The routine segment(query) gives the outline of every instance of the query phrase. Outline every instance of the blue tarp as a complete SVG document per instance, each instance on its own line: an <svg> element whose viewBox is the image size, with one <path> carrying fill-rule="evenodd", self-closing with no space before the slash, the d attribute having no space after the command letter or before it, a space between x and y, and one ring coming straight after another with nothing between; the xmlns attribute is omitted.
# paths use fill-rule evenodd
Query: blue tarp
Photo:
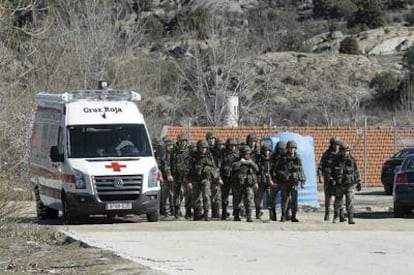
<svg viewBox="0 0 414 275"><path fill-rule="evenodd" d="M304 171L306 178L305 189L299 189L298 196L298 204L318 208L320 207L318 200L315 159L314 146L314 142L312 136L303 136L299 134L295 133L287 132L281 132L276 134L269 137L262 138L261 144L267 144L271 146L273 153L277 142L282 141L286 143L290 140L292 140L296 142L298 146L297 152L302 161ZM267 196L264 196L263 206L266 208L267 206ZM280 204L280 191L277 198L277 204L281 205Z"/></svg>

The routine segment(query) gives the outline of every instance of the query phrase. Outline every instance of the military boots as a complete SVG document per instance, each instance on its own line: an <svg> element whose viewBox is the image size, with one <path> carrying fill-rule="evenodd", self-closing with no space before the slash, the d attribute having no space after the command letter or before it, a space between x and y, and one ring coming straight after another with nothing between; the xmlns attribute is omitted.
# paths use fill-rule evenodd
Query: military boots
<svg viewBox="0 0 414 275"><path fill-rule="evenodd" d="M330 216L330 215L329 211L330 213L329 205L326 205L325 208L325 212L324 221L328 221Z"/></svg>
<svg viewBox="0 0 414 275"><path fill-rule="evenodd" d="M355 224L355 222L353 218L353 213L348 213L348 224Z"/></svg>
<svg viewBox="0 0 414 275"><path fill-rule="evenodd" d="M275 208L271 208L270 210L269 208L269 217L271 221L276 221L277 219L276 209Z"/></svg>
<svg viewBox="0 0 414 275"><path fill-rule="evenodd" d="M234 217L234 221L241 221L239 214L239 210L234 210L234 214L233 212Z"/></svg>
<svg viewBox="0 0 414 275"><path fill-rule="evenodd" d="M192 217L192 213L191 208L186 208L185 217L185 219L191 219Z"/></svg>
<svg viewBox="0 0 414 275"><path fill-rule="evenodd" d="M246 220L247 222L251 222L253 221L252 218L252 212L251 214L252 210L250 209L246 209Z"/></svg>
<svg viewBox="0 0 414 275"><path fill-rule="evenodd" d="M299 222L299 221L296 217L296 212L294 211L292 211L291 221L294 222Z"/></svg>
<svg viewBox="0 0 414 275"><path fill-rule="evenodd" d="M263 214L263 213L260 208L256 208L256 219L261 219L261 217Z"/></svg>

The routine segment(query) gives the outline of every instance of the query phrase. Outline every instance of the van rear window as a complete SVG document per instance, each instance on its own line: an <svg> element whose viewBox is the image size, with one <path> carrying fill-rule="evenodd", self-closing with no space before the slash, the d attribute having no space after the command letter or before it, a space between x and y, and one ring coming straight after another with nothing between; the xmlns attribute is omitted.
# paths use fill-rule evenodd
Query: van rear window
<svg viewBox="0 0 414 275"><path fill-rule="evenodd" d="M152 156L152 152L147 132L145 126L142 124L119 124L115 125L76 125L68 126L68 158L83 158L106 157L137 157Z"/></svg>

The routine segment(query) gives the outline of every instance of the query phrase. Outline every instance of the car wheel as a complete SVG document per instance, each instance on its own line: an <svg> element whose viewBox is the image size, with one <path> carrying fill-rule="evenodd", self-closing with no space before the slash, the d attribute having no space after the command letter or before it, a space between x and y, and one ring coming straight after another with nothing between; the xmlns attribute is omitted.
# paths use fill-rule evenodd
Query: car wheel
<svg viewBox="0 0 414 275"><path fill-rule="evenodd" d="M406 213L406 211L405 207L399 206L395 204L394 205L393 211L394 213L394 217L397 218L403 218L405 213Z"/></svg>
<svg viewBox="0 0 414 275"><path fill-rule="evenodd" d="M148 221L151 222L158 222L160 218L160 214L159 210L157 210L146 214L147 218Z"/></svg>
<svg viewBox="0 0 414 275"><path fill-rule="evenodd" d="M71 211L68 204L66 197L63 194L62 199L62 204L63 220L63 224L67 225L74 224L75 220L75 217Z"/></svg>
<svg viewBox="0 0 414 275"><path fill-rule="evenodd" d="M392 186L388 185L384 185L384 190L386 195L392 195Z"/></svg>

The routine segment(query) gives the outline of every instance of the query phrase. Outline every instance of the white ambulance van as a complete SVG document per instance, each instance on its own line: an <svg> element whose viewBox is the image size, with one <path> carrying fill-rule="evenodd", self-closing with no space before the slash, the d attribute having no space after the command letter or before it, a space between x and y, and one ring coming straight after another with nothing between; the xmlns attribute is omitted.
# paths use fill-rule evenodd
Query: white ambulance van
<svg viewBox="0 0 414 275"><path fill-rule="evenodd" d="M60 210L62 211L64 224L78 223L81 218L86 218L90 215L122 216L130 214L146 214L148 221L159 221L160 177L144 118L136 103L142 98L137 92L104 88L100 90L78 90L61 94L40 93L36 95L37 107L33 129L30 165L31 177L38 218L57 218Z"/></svg>

